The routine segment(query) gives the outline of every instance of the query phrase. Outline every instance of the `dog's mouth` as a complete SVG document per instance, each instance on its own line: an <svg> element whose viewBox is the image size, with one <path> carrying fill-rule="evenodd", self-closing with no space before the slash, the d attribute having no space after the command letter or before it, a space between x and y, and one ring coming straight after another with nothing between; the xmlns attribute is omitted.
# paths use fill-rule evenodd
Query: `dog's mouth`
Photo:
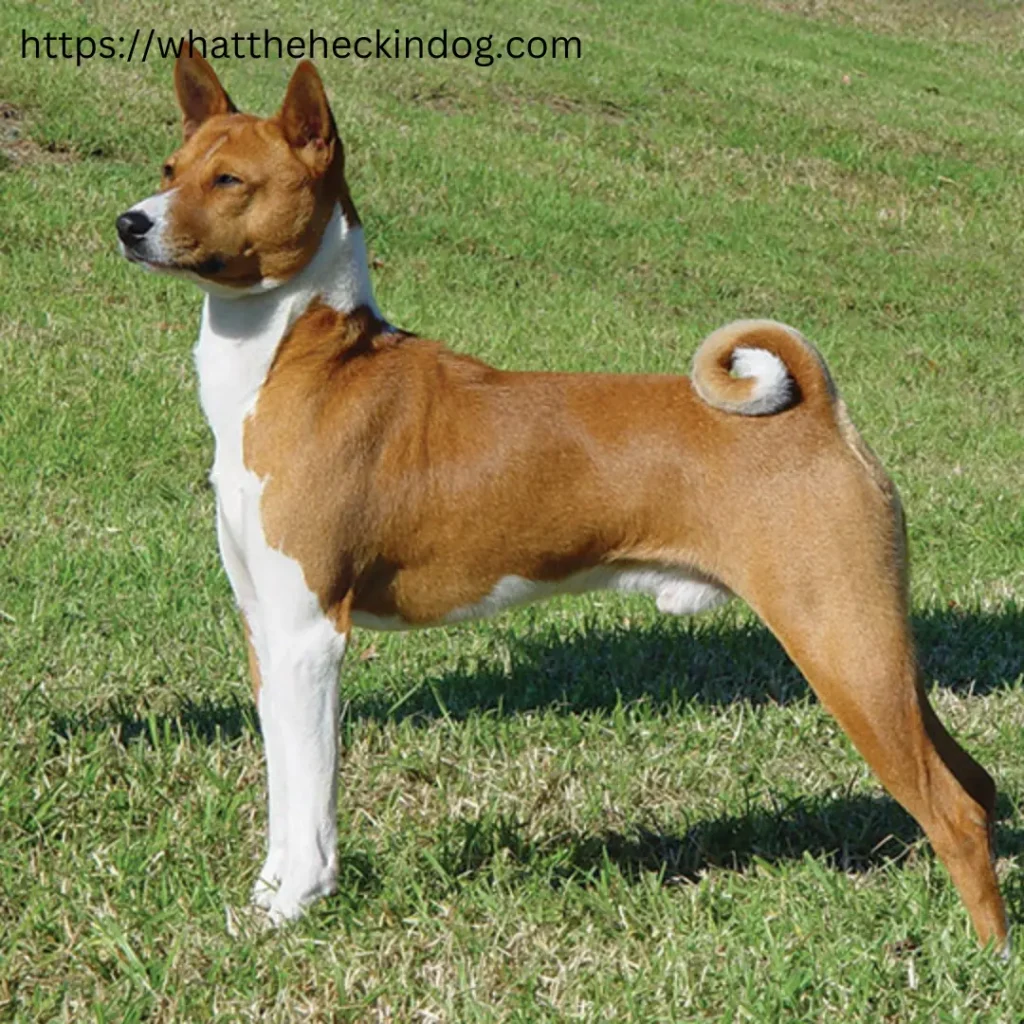
<svg viewBox="0 0 1024 1024"><path fill-rule="evenodd" d="M122 241L118 242L121 253L128 261L141 266L148 270L155 271L174 269L174 265L154 259L140 252L136 249L126 244Z"/></svg>
<svg viewBox="0 0 1024 1024"><path fill-rule="evenodd" d="M213 255L201 261L174 261L154 257L119 239L119 246L122 254L131 262L140 266L149 271L159 273L179 273L192 274L204 277L212 276L224 270L227 263L221 256Z"/></svg>

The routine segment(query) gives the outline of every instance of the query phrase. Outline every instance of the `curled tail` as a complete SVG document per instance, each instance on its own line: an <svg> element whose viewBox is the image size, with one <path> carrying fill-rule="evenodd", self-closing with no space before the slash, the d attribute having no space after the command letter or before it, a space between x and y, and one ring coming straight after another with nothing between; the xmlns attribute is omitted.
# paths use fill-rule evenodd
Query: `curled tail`
<svg viewBox="0 0 1024 1024"><path fill-rule="evenodd" d="M836 398L835 388L823 359L814 347L794 328L772 320L740 320L719 328L703 341L694 358L692 382L697 394L708 404L722 411L751 416L771 415L801 403L834 405Z"/></svg>

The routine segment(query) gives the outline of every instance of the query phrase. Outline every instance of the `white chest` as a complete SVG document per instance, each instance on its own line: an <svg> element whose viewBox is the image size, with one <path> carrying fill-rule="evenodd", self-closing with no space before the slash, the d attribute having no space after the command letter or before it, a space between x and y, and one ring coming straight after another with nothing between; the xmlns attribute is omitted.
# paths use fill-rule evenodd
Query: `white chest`
<svg viewBox="0 0 1024 1024"><path fill-rule="evenodd" d="M214 436L215 452L210 477L216 496L217 539L222 561L238 605L243 613L259 649L266 649L257 596L255 565L268 552L260 516L261 480L245 467L243 447L244 422L254 406L263 380L246 351L211 328L208 307L204 306L203 324L195 355L200 384L200 402Z"/></svg>
<svg viewBox="0 0 1024 1024"><path fill-rule="evenodd" d="M195 357L200 385L200 402L213 434L215 445L214 461L210 477L216 493L220 528L227 529L240 550L248 548L258 525L258 507L262 484L244 464L243 438L245 421L254 408L280 338L280 330L268 331L266 322L259 333L249 334L229 328L247 326L236 321L246 319L244 309L231 308L225 313L207 298Z"/></svg>

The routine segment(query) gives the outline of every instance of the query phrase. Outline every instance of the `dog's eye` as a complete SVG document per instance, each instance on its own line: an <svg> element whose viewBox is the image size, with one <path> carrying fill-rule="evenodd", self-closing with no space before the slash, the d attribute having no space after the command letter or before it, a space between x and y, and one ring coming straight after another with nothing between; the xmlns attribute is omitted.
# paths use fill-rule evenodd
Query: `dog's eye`
<svg viewBox="0 0 1024 1024"><path fill-rule="evenodd" d="M217 187L226 187L239 184L242 184L241 179L233 175L226 173L221 173L214 180L214 185Z"/></svg>
<svg viewBox="0 0 1024 1024"><path fill-rule="evenodd" d="M163 165L162 172L163 176L168 179L172 178L174 170L172 165L170 163L166 163Z"/></svg>

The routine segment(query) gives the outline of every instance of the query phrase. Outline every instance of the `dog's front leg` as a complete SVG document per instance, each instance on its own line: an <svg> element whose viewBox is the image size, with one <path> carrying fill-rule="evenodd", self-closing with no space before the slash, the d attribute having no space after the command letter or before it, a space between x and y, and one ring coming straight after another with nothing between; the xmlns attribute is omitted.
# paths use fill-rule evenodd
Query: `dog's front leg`
<svg viewBox="0 0 1024 1024"><path fill-rule="evenodd" d="M287 857L287 780L285 770L285 755L282 735L277 717L268 713L267 688L263 683L263 673L259 666L268 662L266 654L260 656L249 637L251 670L253 675L253 688L263 736L266 764L268 834L266 858L253 886L252 903L268 911L283 879Z"/></svg>
<svg viewBox="0 0 1024 1024"><path fill-rule="evenodd" d="M270 830L268 857L253 899L267 910L274 923L297 918L308 904L334 890L337 876L337 842L336 809L338 753L338 674L347 641L347 632L340 634L326 618L312 618L293 630L272 626L259 702L260 718L264 733L268 763Z"/></svg>
<svg viewBox="0 0 1024 1024"><path fill-rule="evenodd" d="M264 712L266 687L264 681L269 675L269 642L264 613L257 596L256 585L244 555L243 531L232 529L225 507L218 495L217 514L217 537L222 560L241 614L246 639L253 697L259 714L264 741L267 770L268 836L266 857L253 888L252 903L268 911L282 880L287 854L287 793L282 742L275 718Z"/></svg>

